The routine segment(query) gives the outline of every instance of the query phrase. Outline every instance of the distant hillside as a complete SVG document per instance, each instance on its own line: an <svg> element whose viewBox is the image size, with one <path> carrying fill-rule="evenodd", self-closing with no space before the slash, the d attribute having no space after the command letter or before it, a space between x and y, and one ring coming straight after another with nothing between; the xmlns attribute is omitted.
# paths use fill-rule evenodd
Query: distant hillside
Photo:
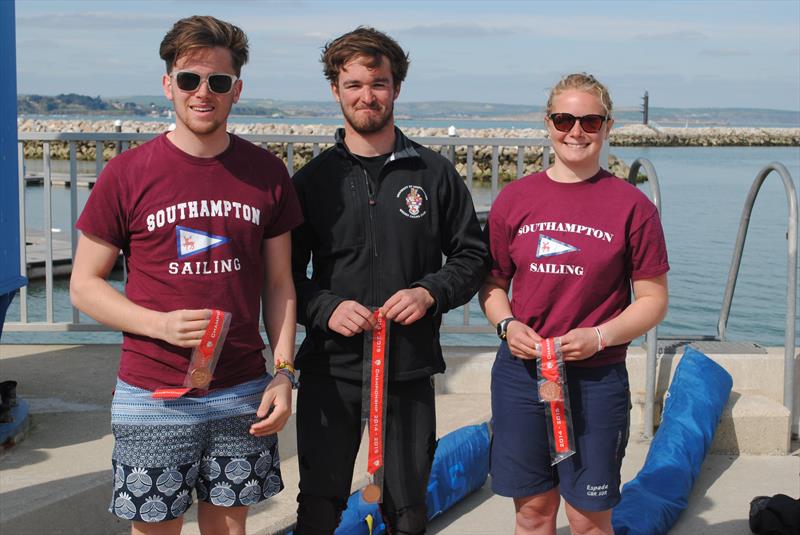
<svg viewBox="0 0 800 535"><path fill-rule="evenodd" d="M55 96L23 95L18 96L18 115L90 115L165 116L172 108L171 103L162 95L116 97L111 99L72 94L63 94ZM655 126L676 127L722 126L732 127L800 127L800 111L746 108L674 108L650 107L649 118ZM400 101L396 104L395 115L398 119L446 119L505 120L542 122L543 106L448 101L408 102ZM232 109L232 115L277 118L332 118L341 116L339 105L334 101L294 101L246 98L239 101ZM622 107L615 110L614 116L618 125L642 123L642 111L637 107Z"/></svg>
<svg viewBox="0 0 800 535"><path fill-rule="evenodd" d="M162 115L173 106L164 96L128 96L109 99L73 94L62 94L56 96L22 95L18 96L18 114L34 115ZM511 117L520 118L540 116L541 108L536 106L447 101L398 102L395 110L397 118L473 118L478 119ZM281 117L338 117L341 112L338 104L333 101L289 101L250 98L241 100L233 107L232 114L243 115Z"/></svg>
<svg viewBox="0 0 800 535"><path fill-rule="evenodd" d="M401 102L396 103L395 113L398 118L489 118L512 117L521 118L541 113L541 106L443 101L415 102ZM233 107L233 113L239 115L261 115L291 117L339 117L341 113L339 104L334 101L291 101L271 99L243 98ZM129 102L142 106L154 103L165 108L170 105L165 97L141 96L116 97L122 102Z"/></svg>
<svg viewBox="0 0 800 535"><path fill-rule="evenodd" d="M167 111L172 109L172 104L163 96L147 96L119 97L115 99L106 99L75 94L62 94L54 96L28 95L19 95L17 101L17 113L23 115L111 115L130 116L165 115ZM234 108L233 113L240 115L269 116L282 116L287 114L281 109L269 105L268 101L252 99L248 100L242 99Z"/></svg>
<svg viewBox="0 0 800 535"><path fill-rule="evenodd" d="M144 115L150 112L134 103L105 100L100 98L71 93L52 96L30 95L18 95L17 104L18 114L37 114L46 115L50 114L71 115Z"/></svg>

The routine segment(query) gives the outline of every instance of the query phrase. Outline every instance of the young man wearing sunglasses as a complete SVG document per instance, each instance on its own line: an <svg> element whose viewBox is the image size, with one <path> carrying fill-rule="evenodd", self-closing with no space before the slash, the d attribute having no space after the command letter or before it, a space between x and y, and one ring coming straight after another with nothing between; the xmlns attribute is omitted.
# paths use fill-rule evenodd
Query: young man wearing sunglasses
<svg viewBox="0 0 800 535"><path fill-rule="evenodd" d="M337 131L335 145L314 159L294 176L306 222L293 231L293 271L298 294L298 321L306 326L306 337L296 358L302 373L297 410L300 486L296 535L333 534L348 498L362 428L362 410L371 406L372 395L363 396L363 372L374 368L369 359L374 350L365 349L365 334L376 327L375 309L390 323L387 348L388 384L383 463L382 513L393 535L424 533L427 524L426 489L436 444L433 375L446 369L438 336L442 314L472 298L483 279L487 254L469 192L452 164L441 156L405 137L394 125L393 107L408 68L408 56L392 38L374 29L361 27L328 43L322 55L325 75L344 116L344 128ZM309 259L314 269L307 277Z"/></svg>
<svg viewBox="0 0 800 535"><path fill-rule="evenodd" d="M282 490L276 435L290 416L295 328L295 293L291 273L289 231L303 219L287 170L279 158L226 131L228 114L242 92L241 68L248 58L247 38L240 28L211 17L191 17L177 21L161 43L160 54L167 66L162 86L176 113L175 129L111 160L101 174L76 226L82 231L73 266L71 294L74 305L95 319L124 333L119 371L112 408L114 491L109 511L132 522L132 533L178 534L182 528L182 517L197 492L199 525L203 533L243 535L248 507ZM274 378L266 373L259 330L259 312L263 303L263 318L275 362ZM124 296L106 281L122 250L128 270ZM219 349L216 365L205 359L203 368L194 368L195 358L206 359L215 344ZM227 336L223 335L221 310L231 314Z"/></svg>

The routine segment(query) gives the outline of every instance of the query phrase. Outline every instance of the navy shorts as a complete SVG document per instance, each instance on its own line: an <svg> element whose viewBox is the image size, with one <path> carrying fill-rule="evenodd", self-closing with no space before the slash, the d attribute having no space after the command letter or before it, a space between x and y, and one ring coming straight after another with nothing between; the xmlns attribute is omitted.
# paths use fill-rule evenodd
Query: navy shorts
<svg viewBox="0 0 800 535"><path fill-rule="evenodd" d="M256 413L264 390L270 378L265 377L214 392L202 397L184 397L172 400L153 399L150 391L138 388L118 380L112 405L112 429L115 439L113 456L114 490L109 511L124 519L148 522L168 521L182 516L192 503L192 490L196 492L198 500L225 507L253 505L278 493L283 488L277 445L277 435L255 437L249 433L249 427L257 420Z"/></svg>
<svg viewBox="0 0 800 535"><path fill-rule="evenodd" d="M624 363L591 368L567 366L567 377L576 454L551 467L545 406L538 398L535 361L519 359L512 355L504 341L499 348L493 367L491 387L493 436L491 450L492 490L499 495L516 498L538 495L556 487L567 502L578 509L595 512L610 509L620 501L620 471L629 434L630 395L627 371Z"/></svg>

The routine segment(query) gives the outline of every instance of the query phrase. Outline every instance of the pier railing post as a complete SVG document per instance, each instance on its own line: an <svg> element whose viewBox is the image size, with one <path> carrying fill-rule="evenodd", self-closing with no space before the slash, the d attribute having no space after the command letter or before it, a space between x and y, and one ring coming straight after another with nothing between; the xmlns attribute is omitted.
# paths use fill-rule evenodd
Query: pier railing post
<svg viewBox="0 0 800 535"><path fill-rule="evenodd" d="M653 438L655 427L655 407L658 337L657 325L648 331L645 338L646 352L645 404L642 436L646 439ZM640 168L644 168L650 187L651 200L655 205L659 214L661 214L660 187L656 171L652 163L648 159L640 158L632 162L627 181L635 186Z"/></svg>
<svg viewBox="0 0 800 535"><path fill-rule="evenodd" d="M122 121L118 119L114 121L114 128L115 132L120 133L122 132ZM122 151L122 140L116 142L115 149L115 154L120 155Z"/></svg>

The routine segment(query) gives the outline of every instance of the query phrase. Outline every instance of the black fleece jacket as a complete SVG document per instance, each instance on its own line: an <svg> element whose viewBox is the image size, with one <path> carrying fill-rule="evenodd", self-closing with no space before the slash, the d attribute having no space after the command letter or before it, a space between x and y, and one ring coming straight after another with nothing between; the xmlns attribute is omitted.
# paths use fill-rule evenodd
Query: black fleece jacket
<svg viewBox="0 0 800 535"><path fill-rule="evenodd" d="M292 266L298 301L298 322L306 327L306 336L295 361L299 369L354 380L362 379L363 335L345 337L330 330L327 323L335 308L344 300L354 300L368 307L377 308L398 290L421 286L431 293L436 301L424 317L409 326L392 324L389 330L389 380L410 380L442 372L446 369L438 336L442 314L468 301L478 291L486 273L488 254L468 189L450 162L438 154L408 139L397 129L394 149L374 182L345 145L343 128L336 132L336 145L323 152L296 173L293 179L302 207L305 222L292 233ZM312 263L311 277L307 275L309 259Z"/></svg>

